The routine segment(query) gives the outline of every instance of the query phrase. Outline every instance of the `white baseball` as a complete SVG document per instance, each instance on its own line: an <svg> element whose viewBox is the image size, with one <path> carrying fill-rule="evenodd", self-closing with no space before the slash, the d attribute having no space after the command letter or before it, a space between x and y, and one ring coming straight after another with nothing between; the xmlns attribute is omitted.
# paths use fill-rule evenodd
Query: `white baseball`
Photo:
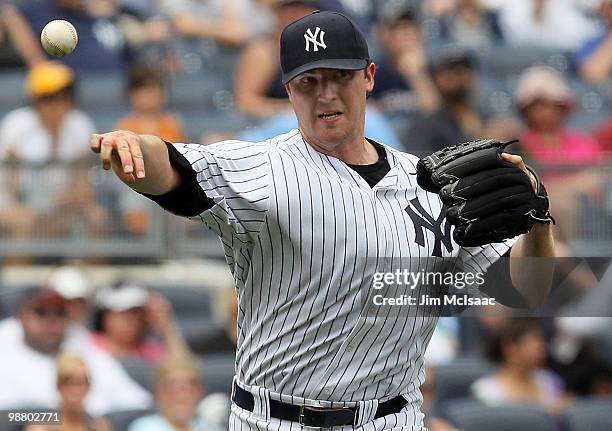
<svg viewBox="0 0 612 431"><path fill-rule="evenodd" d="M44 50L51 55L61 57L68 55L74 50L78 42L78 36L75 27L69 22L65 20L53 20L44 27L41 33L41 43Z"/></svg>

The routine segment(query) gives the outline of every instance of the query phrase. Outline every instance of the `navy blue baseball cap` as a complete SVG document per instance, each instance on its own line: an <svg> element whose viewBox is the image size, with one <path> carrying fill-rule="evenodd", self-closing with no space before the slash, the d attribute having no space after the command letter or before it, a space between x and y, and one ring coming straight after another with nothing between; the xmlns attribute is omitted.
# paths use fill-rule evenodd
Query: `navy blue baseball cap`
<svg viewBox="0 0 612 431"><path fill-rule="evenodd" d="M288 25L281 34L280 47L282 74L282 83L286 84L301 73L318 68L357 70L363 69L368 65L370 57L367 43L363 34L355 24L347 17L337 12L325 11L316 11Z"/></svg>

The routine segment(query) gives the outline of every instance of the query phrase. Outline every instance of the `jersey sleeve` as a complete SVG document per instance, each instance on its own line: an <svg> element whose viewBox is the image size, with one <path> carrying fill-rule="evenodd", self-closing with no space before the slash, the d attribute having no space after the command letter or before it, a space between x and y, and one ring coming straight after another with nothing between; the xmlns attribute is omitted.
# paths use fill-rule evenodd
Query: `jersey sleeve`
<svg viewBox="0 0 612 431"><path fill-rule="evenodd" d="M501 257L507 254L519 237L515 237L499 243L488 244L476 247L462 247L459 251L459 259L462 266L465 270L484 273L493 264Z"/></svg>
<svg viewBox="0 0 612 431"><path fill-rule="evenodd" d="M202 211L196 214L189 214L188 217L201 220L204 225L213 231L232 247L250 243L260 231L267 213L269 201L270 167L268 152L270 147L267 143L253 143L238 141L225 141L213 145L187 144L173 144L174 149L188 162L194 174L195 181L199 187L197 199L201 202Z"/></svg>

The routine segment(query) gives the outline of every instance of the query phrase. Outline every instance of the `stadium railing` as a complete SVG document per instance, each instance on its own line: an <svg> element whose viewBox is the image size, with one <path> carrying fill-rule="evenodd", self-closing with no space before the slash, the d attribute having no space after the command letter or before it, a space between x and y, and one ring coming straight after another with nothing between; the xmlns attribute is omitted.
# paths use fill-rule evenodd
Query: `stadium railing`
<svg viewBox="0 0 612 431"><path fill-rule="evenodd" d="M79 165L55 164L35 165L0 164L0 258L10 256L28 257L71 258L77 257L175 259L196 257L223 258L224 254L217 238L198 221L181 219L163 211L147 199L130 190L113 175L90 163ZM580 171L597 175L581 191L579 182L577 189L570 193L562 178L561 187L550 187L551 200L570 200L571 214L565 212L554 214L559 221L558 228L569 225L575 227L565 238L574 256L612 256L612 163L584 168ZM544 177L568 178L577 173L577 169L567 166L537 167ZM8 221L16 207L20 207L24 216ZM26 217L31 217L30 227L24 225Z"/></svg>

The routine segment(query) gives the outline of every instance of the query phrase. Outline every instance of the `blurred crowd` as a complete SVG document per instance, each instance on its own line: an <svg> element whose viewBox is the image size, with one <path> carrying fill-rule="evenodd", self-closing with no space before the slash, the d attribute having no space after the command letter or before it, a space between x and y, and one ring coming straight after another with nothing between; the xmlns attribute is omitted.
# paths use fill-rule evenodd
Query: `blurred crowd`
<svg viewBox="0 0 612 431"><path fill-rule="evenodd" d="M228 429L229 401L227 394L205 397L206 375L203 371L201 358L197 356L203 352L225 353L223 364L227 376L233 376L236 323L235 300L228 302L227 323L213 328L207 322L206 304L194 303L199 309L198 329L209 337L203 346L192 336L188 344L179 321L186 315L177 316L169 299L163 294L134 281L119 280L112 286L95 288L84 272L77 266L64 266L54 269L45 283L14 290L19 294L10 302L5 289L0 296L0 344L3 352L0 359L0 410L31 409L59 409L63 415L63 431L89 429L101 431L112 431L113 423L107 416L114 412L135 411L128 419L140 418L128 430L181 430ZM29 431L61 429L56 427L31 425L25 428ZM122 420L113 428L122 429L128 425L127 420ZM232 377L223 384L229 392Z"/></svg>
<svg viewBox="0 0 612 431"><path fill-rule="evenodd" d="M56 409L63 414L63 431L87 429L107 431L227 430L232 378L234 374L237 306L234 289L228 287L216 304L210 303L209 291L174 284L165 289L130 279L118 279L110 285L94 285L91 280L91 267L69 265L53 268L43 283L0 293L0 383L0 411ZM423 406L431 431L455 430L451 405L458 400L475 400L486 406L526 406L538 408L555 421L562 421L568 409L579 400L612 400L612 318L558 317L516 317L508 308L497 306L483 311L478 317L442 317L425 354L426 378L422 388L424 399ZM612 270L608 269L595 300L608 308L612 295ZM53 431L61 428L33 424L24 428L28 431ZM211 307L224 311L215 317Z"/></svg>
<svg viewBox="0 0 612 431"><path fill-rule="evenodd" d="M224 139L264 140L297 126L280 78L278 37L286 24L317 9L338 10L352 17L366 33L377 68L375 88L369 99L366 120L366 135L381 142L415 154L425 154L461 141L484 137L521 141L512 147L539 170L552 198L552 213L558 218L557 233L562 254L583 253L571 248L580 239L612 240L608 221L612 214L609 157L612 147L612 0L424 0L14 0L0 6L0 88L6 96L0 104L0 184L0 237L12 240L84 235L91 239L116 235L138 239L152 230L150 208L144 199L114 184L92 186L88 142L91 132L118 128L159 135L167 140L209 143ZM43 52L38 39L42 27L52 19L66 19L74 24L80 37L77 51L62 59L51 59Z"/></svg>
<svg viewBox="0 0 612 431"><path fill-rule="evenodd" d="M377 68L374 89L367 102L366 135L393 147L420 155L466 140L483 137L521 141L510 148L524 156L539 172L551 196L559 256L593 255L593 244L603 244L607 254L612 242L612 0L12 0L0 4L0 247L21 241L60 240L77 236L94 245L99 238L142 240L155 228L148 202L109 177L97 177L89 148L90 133L119 128L158 135L167 140L209 143L224 139L265 140L297 125L280 78L279 33L289 23L317 9L336 10L351 16L366 33ZM63 430L226 430L236 335L236 302L231 288L225 304L212 303L203 290L176 286L164 290L125 278L110 286L94 286L77 266L57 268L45 283L24 289L10 302L8 290L0 290L0 411L18 408L59 408L63 413ZM430 431L448 431L458 426L446 404L456 398L477 399L488 405L528 404L541 407L554 418L562 418L577 399L612 396L612 324L609 317L513 318L498 308L479 318L446 317L440 321L426 355L427 379L422 388ZM600 280L588 268L571 266L555 300L563 302L565 292L582 292L583 300L568 304L568 315L611 316L612 268ZM39 43L40 30L51 19L66 19L75 25L80 39L73 54L61 59L47 57ZM223 309L225 321L214 317L211 309ZM28 431L58 429L30 424Z"/></svg>

